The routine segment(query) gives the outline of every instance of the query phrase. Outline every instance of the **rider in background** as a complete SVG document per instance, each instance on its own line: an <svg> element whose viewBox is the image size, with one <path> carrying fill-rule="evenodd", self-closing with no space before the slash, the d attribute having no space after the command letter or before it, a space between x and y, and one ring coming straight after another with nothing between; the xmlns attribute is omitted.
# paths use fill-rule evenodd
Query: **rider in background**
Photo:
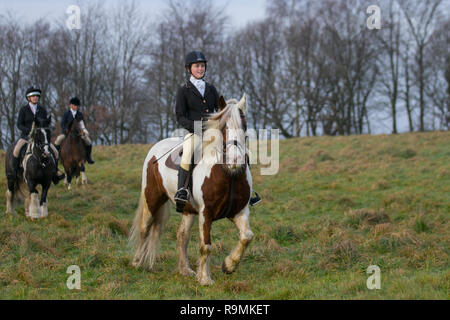
<svg viewBox="0 0 450 320"><path fill-rule="evenodd" d="M29 102L20 109L17 122L17 126L21 133L20 138L15 145L13 153L13 163L14 175L17 176L18 171L20 164L19 158L21 149L29 142L29 136L33 123L35 119L47 119L47 110L42 106L38 104L41 93L40 89L32 86L26 90L26 99ZM52 179L54 184L57 184L60 180L65 178L65 175L60 173L56 170ZM50 142L50 146L54 156L57 168L59 158L59 154L55 147Z"/></svg>
<svg viewBox="0 0 450 320"><path fill-rule="evenodd" d="M78 97L72 97L69 102L69 108L63 115L61 123L62 133L57 138L55 142L55 146L60 150L60 146L65 137L65 133L67 128L72 121L76 119L80 124L82 133L81 137L84 143L85 148L86 152L86 160L90 165L96 162L91 158L92 146L92 142L89 137L89 133L85 126L83 114L77 109L80 107L81 103Z"/></svg>
<svg viewBox="0 0 450 320"><path fill-rule="evenodd" d="M189 201L189 191L187 187L189 174L193 153L196 147L193 142L200 142L202 139L194 139L194 121L202 120L210 114L218 111L218 102L219 96L215 87L211 84L204 81L207 65L207 61L205 56L202 52L196 51L192 51L186 55L185 62L185 68L190 77L183 86L178 89L176 100L176 116L178 124L184 128L189 132L184 138L183 149L183 153L178 173L178 190L173 198L177 204L177 211L182 212L184 205ZM256 197L250 199L250 205L254 205L261 201L256 193Z"/></svg>

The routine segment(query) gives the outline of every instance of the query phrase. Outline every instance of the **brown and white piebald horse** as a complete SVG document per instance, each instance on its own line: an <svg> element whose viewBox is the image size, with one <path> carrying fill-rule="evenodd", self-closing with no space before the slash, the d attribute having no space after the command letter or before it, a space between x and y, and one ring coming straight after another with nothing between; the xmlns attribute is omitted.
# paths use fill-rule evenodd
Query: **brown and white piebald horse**
<svg viewBox="0 0 450 320"><path fill-rule="evenodd" d="M234 271L253 236L249 223L249 202L252 186L252 177L247 163L246 142L246 123L245 119L246 101L245 94L239 102L235 99L225 102L222 96L219 100L219 111L210 116L203 135L203 154L192 172L192 191L189 202L185 206L180 226L177 233L178 262L179 272L184 275L196 276L201 285L210 285L214 283L210 273L210 255L212 250L210 233L212 222L226 217L235 224L239 232L240 238L238 244L224 260L221 270L228 274ZM151 269L155 261L160 244L160 239L164 226L168 220L170 202L174 203L174 195L177 190L177 170L166 165L167 158L171 156L170 151L180 142L180 138L168 138L157 143L151 148L145 160L143 167L141 196L131 232L130 241L138 246L133 261L133 266ZM200 257L196 274L190 267L187 254L191 228L196 216L198 216L200 240Z"/></svg>

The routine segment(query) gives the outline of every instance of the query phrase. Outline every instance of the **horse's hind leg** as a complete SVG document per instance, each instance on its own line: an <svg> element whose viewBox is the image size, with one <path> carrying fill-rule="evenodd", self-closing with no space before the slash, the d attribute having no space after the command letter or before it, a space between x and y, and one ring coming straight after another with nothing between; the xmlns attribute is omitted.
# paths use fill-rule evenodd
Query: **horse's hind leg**
<svg viewBox="0 0 450 320"><path fill-rule="evenodd" d="M200 246L200 255L197 272L197 279L201 285L211 285L215 282L211 279L210 268L210 255L212 250L210 234L211 227L212 221L212 217L208 213L206 209L199 211L199 224Z"/></svg>
<svg viewBox="0 0 450 320"><path fill-rule="evenodd" d="M12 181L8 180L8 187L6 193L6 213L14 214L16 215L17 214L14 207L14 181Z"/></svg>
<svg viewBox="0 0 450 320"><path fill-rule="evenodd" d="M249 244L253 238L253 233L250 228L249 221L249 215L250 213L247 205L238 215L231 219L234 224L235 224L239 231L240 237L239 241L237 245L233 250L225 259L222 266L222 271L228 274L233 273L239 263L246 248Z"/></svg>
<svg viewBox="0 0 450 320"><path fill-rule="evenodd" d="M177 238L178 258L179 256L178 262L179 270L182 275L189 276L195 276L195 273L190 267L188 259L188 245L190 237L190 232L196 215L190 214L183 214L180 226L177 233Z"/></svg>

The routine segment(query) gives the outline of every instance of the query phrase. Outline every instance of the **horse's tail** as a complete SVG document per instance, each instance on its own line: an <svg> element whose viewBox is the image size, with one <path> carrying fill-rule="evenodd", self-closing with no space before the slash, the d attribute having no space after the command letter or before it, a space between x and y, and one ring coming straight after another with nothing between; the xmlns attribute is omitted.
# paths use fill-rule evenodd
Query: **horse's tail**
<svg viewBox="0 0 450 320"><path fill-rule="evenodd" d="M144 193L142 191L140 198L139 203L133 223L129 240L129 242L137 248L133 263L134 267L143 267L150 270L156 260L160 247L160 241L161 235L170 215L169 205L168 201L164 204L155 212L150 212L150 211L147 205Z"/></svg>

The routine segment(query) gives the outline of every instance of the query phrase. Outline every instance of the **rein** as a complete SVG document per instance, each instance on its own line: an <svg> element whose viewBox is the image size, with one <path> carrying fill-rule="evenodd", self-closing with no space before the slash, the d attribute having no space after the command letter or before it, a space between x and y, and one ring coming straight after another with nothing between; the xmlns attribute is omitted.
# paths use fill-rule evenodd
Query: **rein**
<svg viewBox="0 0 450 320"><path fill-rule="evenodd" d="M191 133L190 137L189 135L186 139L184 139L178 143L173 147L171 148L165 153L157 159L153 161L153 165L154 164L157 162L166 155L171 152L177 147L183 143L193 135L195 133Z"/></svg>

